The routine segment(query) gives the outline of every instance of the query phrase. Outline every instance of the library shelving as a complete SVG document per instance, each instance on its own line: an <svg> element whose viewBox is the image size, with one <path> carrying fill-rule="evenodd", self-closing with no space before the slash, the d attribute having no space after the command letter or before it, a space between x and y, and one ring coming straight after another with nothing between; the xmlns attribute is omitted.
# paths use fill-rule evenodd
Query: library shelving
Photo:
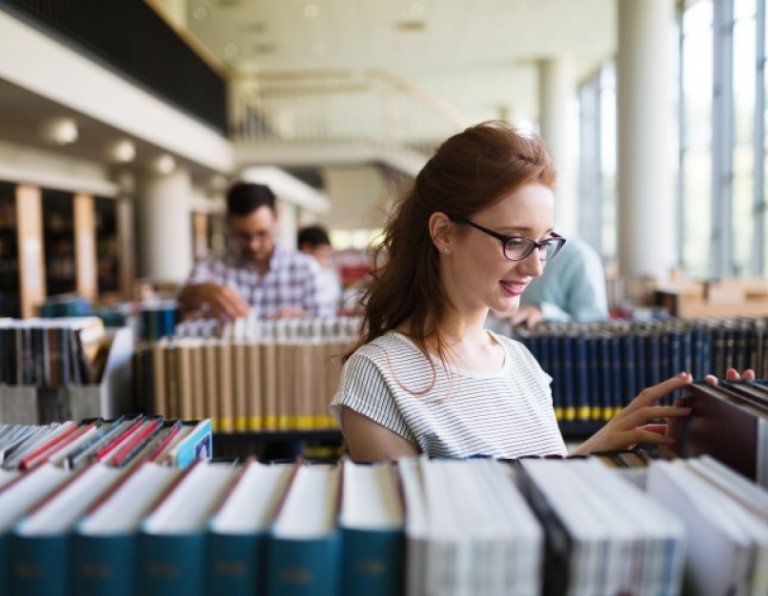
<svg viewBox="0 0 768 596"><path fill-rule="evenodd" d="M114 198L97 196L94 199L94 210L96 246L96 278L98 299L101 303L130 298L135 266L133 255L133 216L131 200L125 197Z"/></svg>
<svg viewBox="0 0 768 596"><path fill-rule="evenodd" d="M18 242L15 188L12 184L0 182L0 289L0 316L20 316L20 280Z"/></svg>
<svg viewBox="0 0 768 596"><path fill-rule="evenodd" d="M0 316L31 316L46 294L43 257L42 208L39 188L25 185L17 185L10 182L0 182Z"/></svg>
<svg viewBox="0 0 768 596"><path fill-rule="evenodd" d="M75 215L74 198L71 193L50 189L43 189L42 196L45 266L46 287L48 295L55 295L77 293L75 228Z"/></svg>

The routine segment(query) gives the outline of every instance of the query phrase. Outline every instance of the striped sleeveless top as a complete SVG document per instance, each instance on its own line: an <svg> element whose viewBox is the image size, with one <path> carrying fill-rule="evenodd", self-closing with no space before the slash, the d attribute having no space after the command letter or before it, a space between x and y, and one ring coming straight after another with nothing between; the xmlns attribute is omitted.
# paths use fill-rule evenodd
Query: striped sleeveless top
<svg viewBox="0 0 768 596"><path fill-rule="evenodd" d="M331 403L331 409L338 418L340 405L344 405L417 445L423 453L433 457L463 457L482 455L503 458L515 458L527 455L566 455L566 449L554 415L550 385L551 379L521 343L488 331L506 351L505 363L498 371L477 372L444 365L434 357L431 363L411 340L398 332L392 331L359 348L344 364L339 388Z"/></svg>

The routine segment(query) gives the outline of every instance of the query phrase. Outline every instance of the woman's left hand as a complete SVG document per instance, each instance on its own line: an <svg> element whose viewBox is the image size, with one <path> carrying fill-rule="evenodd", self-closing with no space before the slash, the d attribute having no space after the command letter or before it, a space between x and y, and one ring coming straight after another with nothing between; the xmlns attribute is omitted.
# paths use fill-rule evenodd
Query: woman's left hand
<svg viewBox="0 0 768 596"><path fill-rule="evenodd" d="M665 435L667 424L651 422L660 419L688 416L691 410L687 407L658 405L659 400L670 393L688 385L693 381L689 373L680 373L674 377L643 390L625 407L598 431L571 453L581 455L598 452L621 450L628 449L639 443L652 443L662 445L670 445L674 443L673 439Z"/></svg>

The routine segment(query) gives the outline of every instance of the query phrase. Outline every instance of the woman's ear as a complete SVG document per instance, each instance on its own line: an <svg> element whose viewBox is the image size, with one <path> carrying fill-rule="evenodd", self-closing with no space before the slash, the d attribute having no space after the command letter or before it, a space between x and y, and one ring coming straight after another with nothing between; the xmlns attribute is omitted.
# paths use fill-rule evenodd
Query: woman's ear
<svg viewBox="0 0 768 596"><path fill-rule="evenodd" d="M450 254L453 249L453 226L451 221L445 213L441 212L434 212L429 219L429 231L432 241L438 252L445 254Z"/></svg>

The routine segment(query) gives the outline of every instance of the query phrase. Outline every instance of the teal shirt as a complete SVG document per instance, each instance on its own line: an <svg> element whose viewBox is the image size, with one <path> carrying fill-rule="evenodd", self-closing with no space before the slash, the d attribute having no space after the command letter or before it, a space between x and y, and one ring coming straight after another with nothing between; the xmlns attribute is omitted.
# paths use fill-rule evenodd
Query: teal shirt
<svg viewBox="0 0 768 596"><path fill-rule="evenodd" d="M576 239L569 239L556 257L546 264L542 276L533 280L526 289L521 298L521 305L536 305L541 309L544 319L550 321L594 321L608 318L606 286L603 265L597 252L584 242Z"/></svg>

